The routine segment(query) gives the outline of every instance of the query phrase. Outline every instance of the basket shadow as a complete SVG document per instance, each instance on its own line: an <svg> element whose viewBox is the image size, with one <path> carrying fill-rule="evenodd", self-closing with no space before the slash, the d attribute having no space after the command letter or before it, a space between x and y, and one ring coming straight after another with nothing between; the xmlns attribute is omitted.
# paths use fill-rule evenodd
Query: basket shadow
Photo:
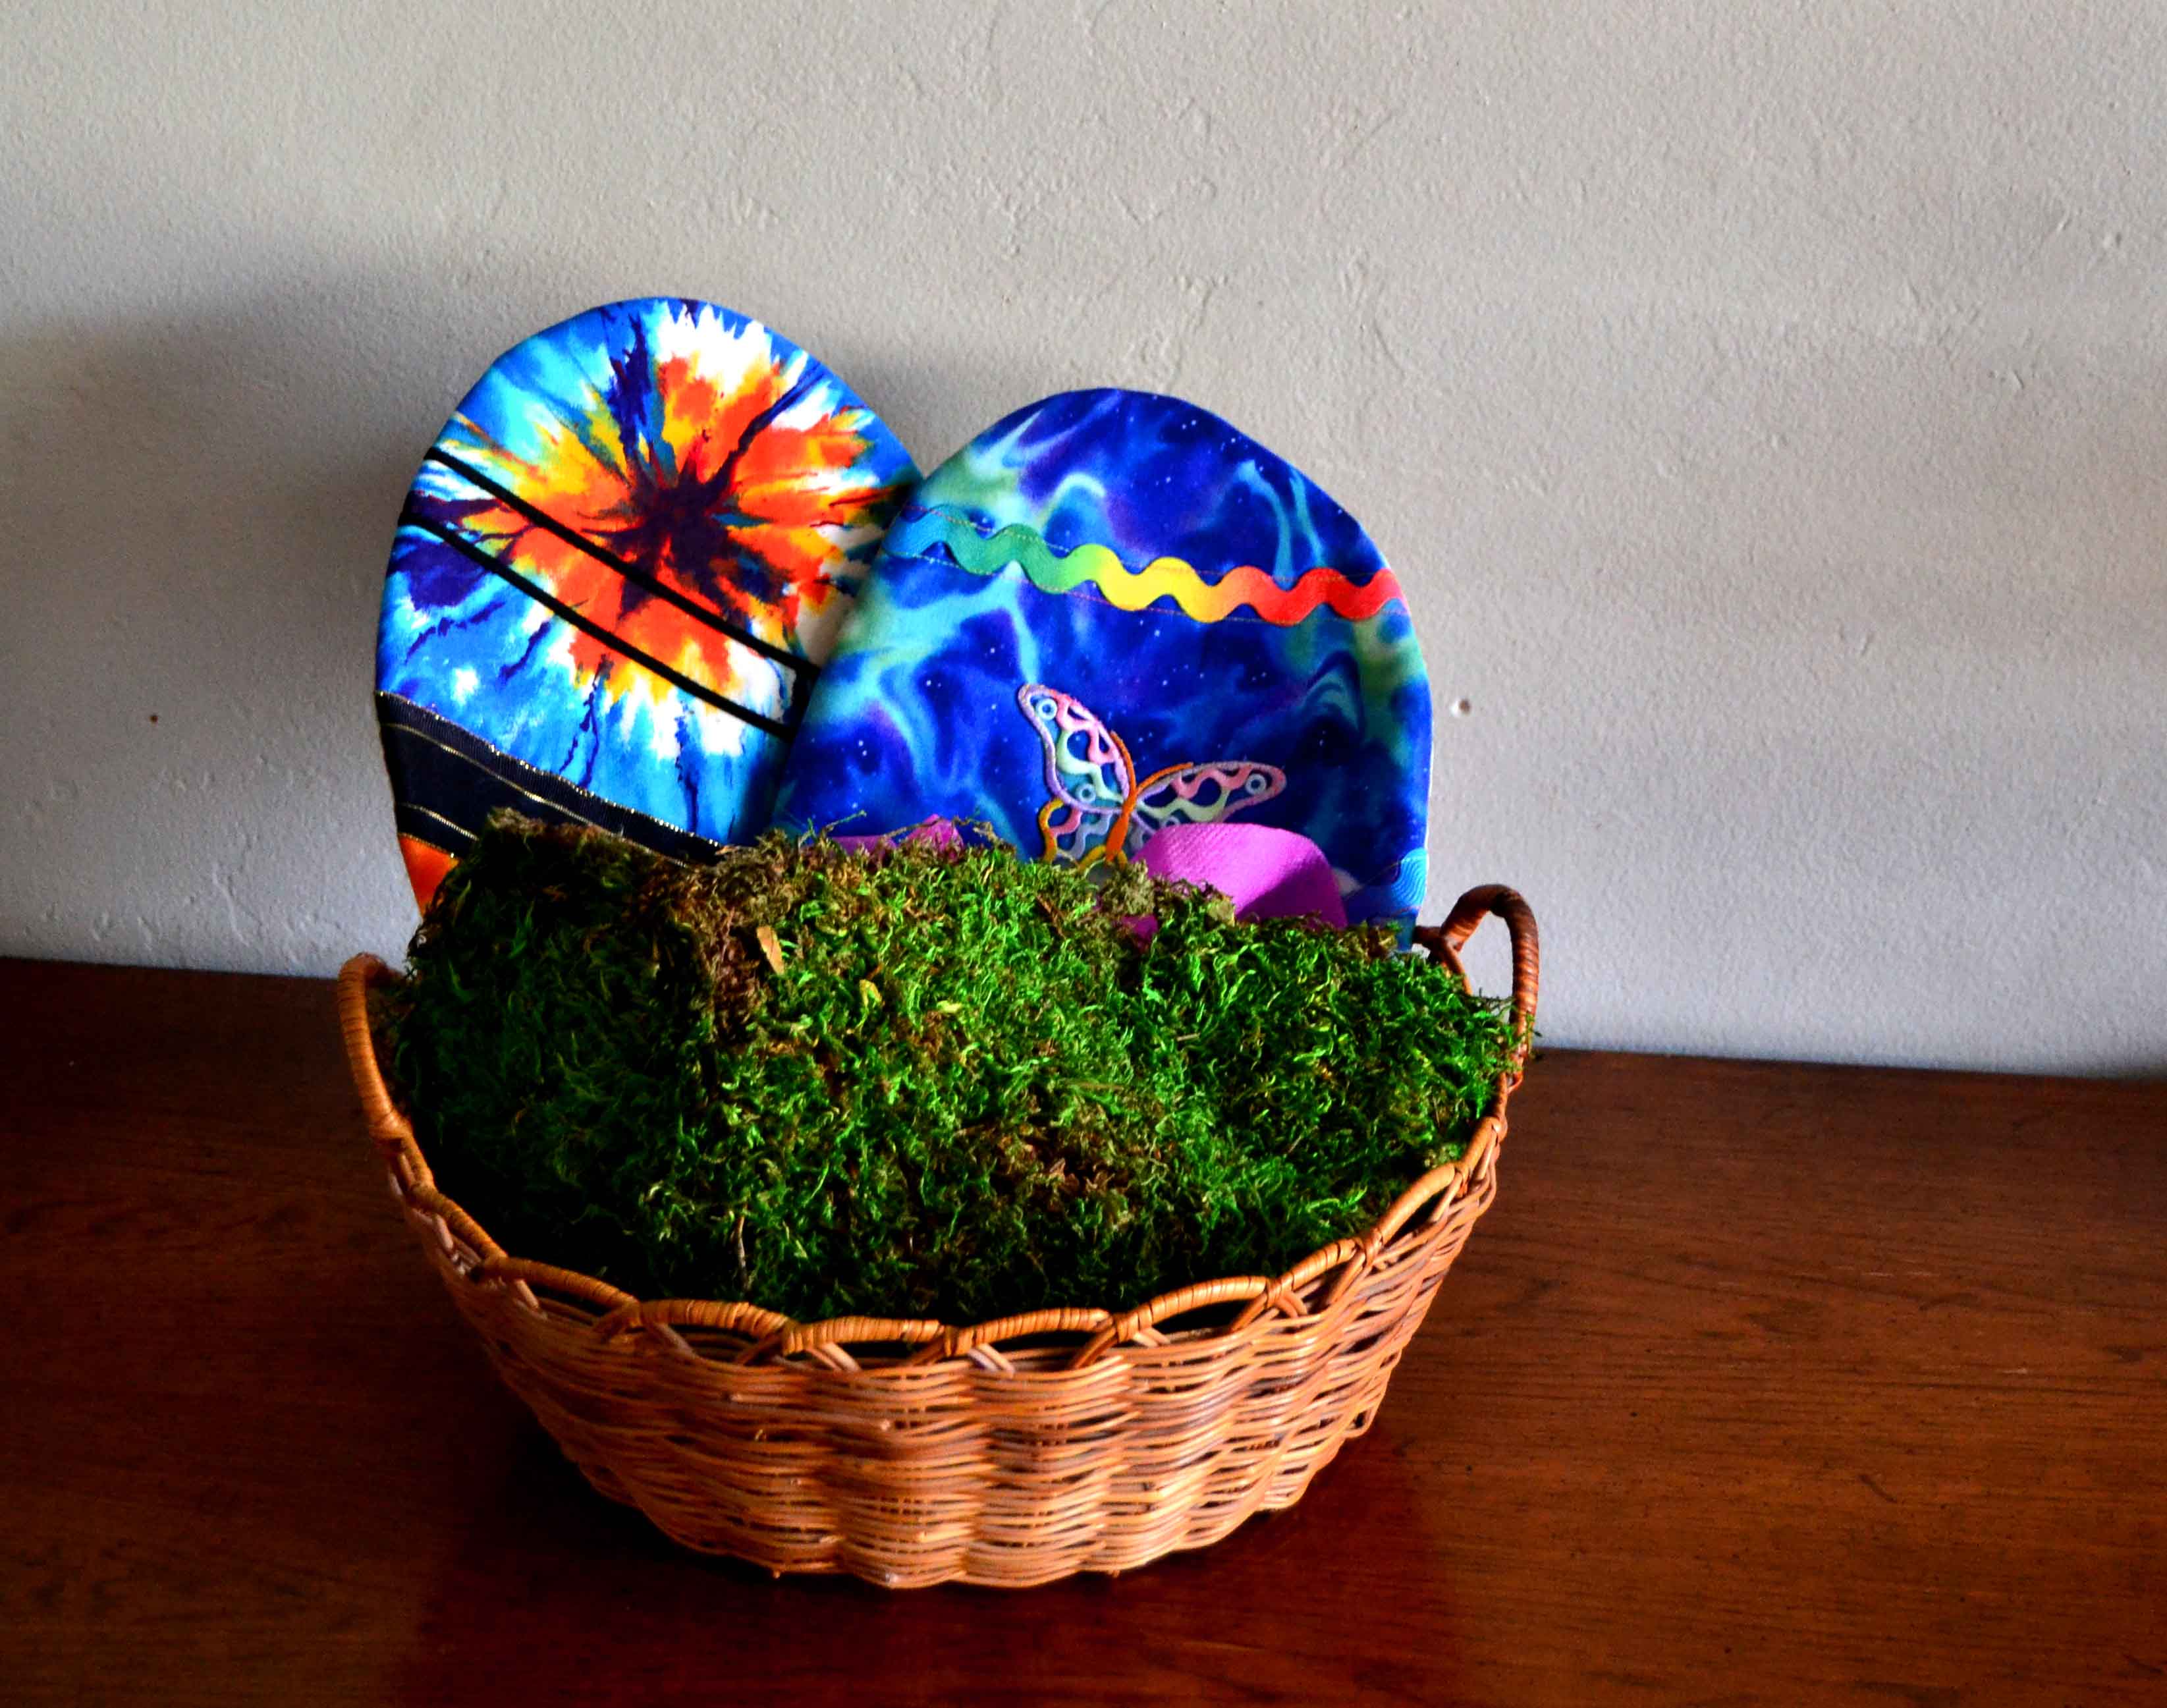
<svg viewBox="0 0 2167 1708"><path fill-rule="evenodd" d="M648 1700L724 1690L735 1700L820 1695L855 1675L881 1703L950 1703L961 1699L1074 1704L1179 1700L1401 1702L1450 1690L1454 1616L1447 1539L1429 1534L1419 1482L1438 1473L1417 1444L1380 1424L1370 1438L1352 1442L1294 1508L1250 1519L1222 1541L1115 1578L1090 1573L1021 1593L960 1586L891 1592L842 1576L785 1576L679 1547L638 1513L591 1490L538 1426L522 1427L498 1488L469 1508L467 1536L429 1588L401 1701L441 1700L446 1659L510 1700ZM1418 1549L1435 1562L1411 1605L1404 1564L1378 1565L1380 1546L1396 1561Z"/></svg>

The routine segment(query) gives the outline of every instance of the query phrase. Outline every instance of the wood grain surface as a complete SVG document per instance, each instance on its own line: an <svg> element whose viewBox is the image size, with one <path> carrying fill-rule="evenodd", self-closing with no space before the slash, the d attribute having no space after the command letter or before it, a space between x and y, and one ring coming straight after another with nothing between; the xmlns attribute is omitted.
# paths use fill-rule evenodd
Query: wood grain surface
<svg viewBox="0 0 2167 1708"><path fill-rule="evenodd" d="M1550 1053L1515 1101L1499 1198L1448 1280L1371 1435L1351 1445L1295 1509L1137 1573L1031 1591L882 1593L847 1580L783 1580L682 1553L585 1487L490 1376L401 1228L344 1079L327 983L0 962L0 1700L34 1702L658 1701L842 1703L2167 1703L2167 1086Z"/></svg>

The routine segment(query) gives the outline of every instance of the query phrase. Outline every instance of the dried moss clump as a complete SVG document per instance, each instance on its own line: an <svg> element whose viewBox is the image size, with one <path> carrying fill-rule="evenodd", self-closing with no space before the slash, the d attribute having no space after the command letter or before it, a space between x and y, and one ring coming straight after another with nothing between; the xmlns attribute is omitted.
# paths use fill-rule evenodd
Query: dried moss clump
<svg viewBox="0 0 2167 1708"><path fill-rule="evenodd" d="M1051 1304L1128 1305L1193 1279L1280 1270L1325 1242L1362 1229L1426 1168L1456 1156L1491 1100L1513 1042L1507 1014L1421 957L1393 954L1388 934L1232 923L1224 899L1126 869L1108 884L993 846L956 854L908 846L877 859L774 836L696 868L602 834L501 817L450 873L411 947L410 981L383 1008L394 1079L441 1184L512 1251L600 1276L638 1295L745 1298L805 1320L850 1313L972 1320ZM1161 924L1141 945L1122 916L1146 912Z"/></svg>

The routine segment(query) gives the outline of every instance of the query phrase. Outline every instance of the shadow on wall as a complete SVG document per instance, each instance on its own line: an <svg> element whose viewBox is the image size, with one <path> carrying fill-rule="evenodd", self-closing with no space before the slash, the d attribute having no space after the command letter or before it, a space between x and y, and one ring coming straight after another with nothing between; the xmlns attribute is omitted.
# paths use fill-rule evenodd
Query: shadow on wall
<svg viewBox="0 0 2167 1708"><path fill-rule="evenodd" d="M356 904L378 913L398 873L378 828L385 821L366 705L378 578L400 499L442 386L403 356L371 281L265 293L163 321L46 326L0 342L0 407L15 487L5 522L20 568L5 662L22 719L0 851L24 880L5 900L5 947L116 960L321 970L334 938L352 938Z"/></svg>
<svg viewBox="0 0 2167 1708"><path fill-rule="evenodd" d="M24 484L8 525L56 624L22 655L56 677L72 661L108 676L105 686L141 694L216 678L204 701L236 708L306 702L360 668L349 639L367 637L374 614L368 586L379 570L397 503L428 427L400 427L395 397L403 365L326 291L298 288L193 316L133 326L54 326L0 343L10 459ZM367 294L342 293L351 308Z"/></svg>
<svg viewBox="0 0 2167 1708"><path fill-rule="evenodd" d="M507 300L447 269L440 276L330 272L166 317L48 323L0 335L0 433L7 448L3 517L14 565L0 660L13 688L0 865L19 877L0 897L0 952L323 973L357 947L395 952L414 922L395 850L371 708L375 615L395 521L420 456L460 396L497 353L532 330L628 289L545 277ZM850 361L845 370L872 400L925 380L893 363Z"/></svg>

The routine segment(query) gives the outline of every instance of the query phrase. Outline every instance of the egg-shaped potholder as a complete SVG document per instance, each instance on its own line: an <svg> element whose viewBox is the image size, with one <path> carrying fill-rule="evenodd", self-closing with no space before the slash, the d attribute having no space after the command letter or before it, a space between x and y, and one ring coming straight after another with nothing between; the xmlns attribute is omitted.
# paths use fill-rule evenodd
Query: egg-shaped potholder
<svg viewBox="0 0 2167 1708"><path fill-rule="evenodd" d="M695 856L766 828L779 771L813 685L887 526L918 473L895 436L832 373L790 342L732 310L685 299L647 299L599 306L531 337L497 359L464 400L427 455L397 527L379 628L378 706L402 849L416 895L423 902L491 810L506 805L545 819L594 823L679 856Z"/></svg>
<svg viewBox="0 0 2167 1708"><path fill-rule="evenodd" d="M783 825L877 835L933 817L984 820L1027 853L1078 862L1132 858L1167 825L1234 820L1300 832L1324 850L1351 920L1410 920L1423 898L1431 710L1426 673L1398 581L1359 525L1308 478L1212 413L1171 397L1112 389L1060 394L1009 416L929 475L899 512L808 707L785 766L775 814Z"/></svg>

